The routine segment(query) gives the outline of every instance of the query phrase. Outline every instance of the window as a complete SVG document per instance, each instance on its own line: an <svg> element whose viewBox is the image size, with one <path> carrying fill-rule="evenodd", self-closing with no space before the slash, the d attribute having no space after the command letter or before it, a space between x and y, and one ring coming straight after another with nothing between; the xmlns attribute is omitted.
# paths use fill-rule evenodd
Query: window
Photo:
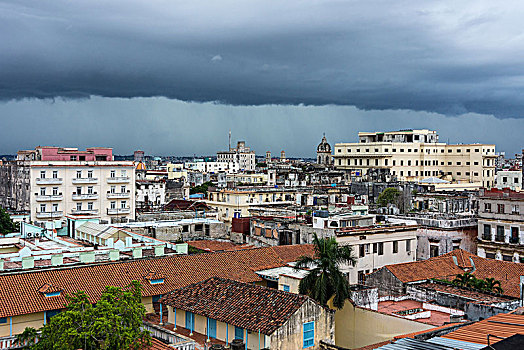
<svg viewBox="0 0 524 350"><path fill-rule="evenodd" d="M365 255L365 246L364 244L360 244L359 247L359 257L364 257Z"/></svg>
<svg viewBox="0 0 524 350"><path fill-rule="evenodd" d="M53 196L57 196L58 194L58 187L53 187L52 190L52 194Z"/></svg>
<svg viewBox="0 0 524 350"><path fill-rule="evenodd" d="M513 206L512 204L512 214L514 214L518 215L520 211L519 209L519 205L518 204L514 204Z"/></svg>
<svg viewBox="0 0 524 350"><path fill-rule="evenodd" d="M384 244L383 242L379 242L378 245L378 255L383 255L384 253Z"/></svg>
<svg viewBox="0 0 524 350"><path fill-rule="evenodd" d="M88 210L93 210L93 202L88 202L87 206L88 204Z"/></svg>
<svg viewBox="0 0 524 350"><path fill-rule="evenodd" d="M498 242L504 242L504 226L498 225L496 229L496 235L495 240Z"/></svg>
<svg viewBox="0 0 524 350"><path fill-rule="evenodd" d="M46 204L40 204L40 212L46 212Z"/></svg>
<svg viewBox="0 0 524 350"><path fill-rule="evenodd" d="M482 238L484 240L491 240L491 226L488 224L484 224L484 230Z"/></svg>
<svg viewBox="0 0 524 350"><path fill-rule="evenodd" d="M55 203L53 205L53 212L57 212L58 210L58 205L59 204Z"/></svg>
<svg viewBox="0 0 524 350"><path fill-rule="evenodd" d="M82 187L77 187L76 190L76 194L79 195L82 193Z"/></svg>
<svg viewBox="0 0 524 350"><path fill-rule="evenodd" d="M111 201L110 204L110 209L116 209L116 201Z"/></svg>
<svg viewBox="0 0 524 350"><path fill-rule="evenodd" d="M126 193L126 186L124 185L122 186L121 187L121 193Z"/></svg>
<svg viewBox="0 0 524 350"><path fill-rule="evenodd" d="M503 204L498 204L497 207L497 212L500 214L504 214L505 210L505 205Z"/></svg>
<svg viewBox="0 0 524 350"><path fill-rule="evenodd" d="M56 179L57 177L58 179L58 170L57 172L56 170L52 172L52 177Z"/></svg>
<svg viewBox="0 0 524 350"><path fill-rule="evenodd" d="M376 254L378 251L378 243L373 243L373 254Z"/></svg>
<svg viewBox="0 0 524 350"><path fill-rule="evenodd" d="M116 186L111 186L110 189L110 193L115 193L116 191Z"/></svg>
<svg viewBox="0 0 524 350"><path fill-rule="evenodd" d="M41 196L45 196L46 194L46 189L47 188L44 187L40 188L40 194Z"/></svg>
<svg viewBox="0 0 524 350"><path fill-rule="evenodd" d="M484 212L491 212L491 203L485 203L484 206Z"/></svg>
<svg viewBox="0 0 524 350"><path fill-rule="evenodd" d="M235 325L235 339L245 340L244 339L244 329L239 327L236 327Z"/></svg>
<svg viewBox="0 0 524 350"><path fill-rule="evenodd" d="M406 240L406 252L410 252L411 250L411 240Z"/></svg>
<svg viewBox="0 0 524 350"><path fill-rule="evenodd" d="M474 165L478 166L480 164L478 163L480 162L476 161L475 160Z"/></svg>
<svg viewBox="0 0 524 350"><path fill-rule="evenodd" d="M314 322L308 322L303 324L303 347L306 348L314 346Z"/></svg>
<svg viewBox="0 0 524 350"><path fill-rule="evenodd" d="M46 172L47 171L43 170L41 171L40 172L40 178L43 179L46 177Z"/></svg>
<svg viewBox="0 0 524 350"><path fill-rule="evenodd" d="M87 174L89 174L87 176L88 178L92 178L93 176L93 171L91 170L89 170Z"/></svg>
<svg viewBox="0 0 524 350"><path fill-rule="evenodd" d="M393 251L394 255L396 253L398 253L398 241L393 241Z"/></svg>
<svg viewBox="0 0 524 350"><path fill-rule="evenodd" d="M127 175L126 170L121 170L121 175L122 177L126 177Z"/></svg>
<svg viewBox="0 0 524 350"><path fill-rule="evenodd" d="M0 320L0 324L6 324L7 322L7 317L1 317Z"/></svg>
<svg viewBox="0 0 524 350"><path fill-rule="evenodd" d="M289 292L290 290L290 286L289 285L285 285L284 283L283 288L283 289L285 292Z"/></svg>
<svg viewBox="0 0 524 350"><path fill-rule="evenodd" d="M81 173L83 172L79 171L76 171L76 178L81 178Z"/></svg>
<svg viewBox="0 0 524 350"><path fill-rule="evenodd" d="M458 164L460 167L461 163L462 162L457 162L457 166Z"/></svg>
<svg viewBox="0 0 524 350"><path fill-rule="evenodd" d="M76 210L81 211L82 209L82 203L77 203L76 206Z"/></svg>
<svg viewBox="0 0 524 350"><path fill-rule="evenodd" d="M76 161L77 160L77 156L75 155L71 156L70 157L70 161Z"/></svg>
<svg viewBox="0 0 524 350"><path fill-rule="evenodd" d="M510 243L514 243L515 244L519 243L519 228L517 227L511 227L511 232Z"/></svg>
<svg viewBox="0 0 524 350"><path fill-rule="evenodd" d="M191 330L195 329L194 328L194 320L195 318L193 313L191 312L186 311L185 314L185 328Z"/></svg>
<svg viewBox="0 0 524 350"><path fill-rule="evenodd" d="M126 201L121 201L121 207L122 209L126 209L127 204Z"/></svg>
<svg viewBox="0 0 524 350"><path fill-rule="evenodd" d="M466 165L470 165L470 164L469 160L467 163L466 161Z"/></svg>
<svg viewBox="0 0 524 350"><path fill-rule="evenodd" d="M110 176L111 178L115 178L116 177L116 173L115 170L111 170L110 172Z"/></svg>
<svg viewBox="0 0 524 350"><path fill-rule="evenodd" d="M430 257L435 257L439 255L439 246L437 245L430 245Z"/></svg>
<svg viewBox="0 0 524 350"><path fill-rule="evenodd" d="M164 278L156 278L158 279L153 279L149 280L150 284L154 285L156 284L160 284L164 283Z"/></svg>

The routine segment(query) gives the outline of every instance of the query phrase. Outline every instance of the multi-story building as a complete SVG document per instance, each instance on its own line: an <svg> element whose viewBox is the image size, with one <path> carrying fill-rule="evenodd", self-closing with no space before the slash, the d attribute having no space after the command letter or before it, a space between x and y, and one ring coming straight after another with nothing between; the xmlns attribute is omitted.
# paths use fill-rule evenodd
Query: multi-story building
<svg viewBox="0 0 524 350"><path fill-rule="evenodd" d="M121 161L113 161L112 148L89 148L85 151L79 151L75 148L39 147L33 151L19 151L17 161L3 166L17 168L16 173L11 172L11 177L3 180L1 193L3 203L10 203L9 198L4 198L12 193L4 188L15 189L15 197L21 199L15 207L7 205L8 208L19 210L26 208L30 211L30 221L39 222L55 220L64 220L66 216L80 216L95 217L108 222L119 221L123 219L135 219L135 169L133 162Z"/></svg>
<svg viewBox="0 0 524 350"><path fill-rule="evenodd" d="M224 172L232 174L240 172L240 163L237 161L215 161L195 160L192 162L188 162L184 163L184 168L188 170L193 170L198 171L204 173L217 173Z"/></svg>
<svg viewBox="0 0 524 350"><path fill-rule="evenodd" d="M491 190L481 190L479 197L478 224L478 235L477 254L481 257L507 261L519 262L524 263L524 193L520 192L516 192L509 189L499 190L493 189Z"/></svg>
<svg viewBox="0 0 524 350"><path fill-rule="evenodd" d="M520 191L522 188L522 182L523 178L521 170L517 170L509 171L504 170L496 172L496 177L495 181L497 189L509 188L516 191Z"/></svg>
<svg viewBox="0 0 524 350"><path fill-rule="evenodd" d="M480 187L490 187L494 186L495 164L495 145L481 144L449 144L438 142L438 136L436 131L425 130L406 130L391 132L359 132L359 143L341 143L335 144L334 164L337 169L349 170L359 175L366 175L370 169L380 169L387 170L400 181L415 181L430 177L437 177L456 182L478 183Z"/></svg>
<svg viewBox="0 0 524 350"><path fill-rule="evenodd" d="M158 209L162 207L166 202L166 180L161 179L159 180L144 180L136 179L136 208L147 209Z"/></svg>
<svg viewBox="0 0 524 350"><path fill-rule="evenodd" d="M340 246L351 246L356 262L355 266L345 265L340 269L347 274L351 284L359 283L364 284L366 275L373 272L386 265L393 264L411 262L416 261L417 239L417 225L393 225L389 226L349 227L341 228L336 231L336 239Z"/></svg>
<svg viewBox="0 0 524 350"><path fill-rule="evenodd" d="M227 163L236 162L239 164L240 170L245 171L254 171L256 166L255 155L255 151L253 151L248 147L245 146L245 141L237 141L237 148L232 148L230 147L229 151L223 151L217 152L217 161L220 162L229 162Z"/></svg>

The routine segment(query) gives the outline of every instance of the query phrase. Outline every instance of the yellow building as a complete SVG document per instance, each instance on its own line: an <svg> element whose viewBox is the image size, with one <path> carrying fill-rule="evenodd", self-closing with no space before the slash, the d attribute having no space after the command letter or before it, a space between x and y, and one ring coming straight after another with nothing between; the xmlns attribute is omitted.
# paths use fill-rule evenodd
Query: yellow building
<svg viewBox="0 0 524 350"><path fill-rule="evenodd" d="M184 169L184 164L182 163L168 163L167 166L167 170L168 178L169 180L178 179L176 180L183 178L187 180L187 178L188 174L186 169Z"/></svg>
<svg viewBox="0 0 524 350"><path fill-rule="evenodd" d="M337 169L352 170L354 175L366 175L370 169L389 169L391 175L395 176L401 181L416 181L430 177L438 177L457 182L478 183L479 187L490 187L494 185L495 165L495 145L481 144L462 144L450 145L438 142L436 131L424 130L406 130L391 132L359 132L359 143L335 143L334 164Z"/></svg>

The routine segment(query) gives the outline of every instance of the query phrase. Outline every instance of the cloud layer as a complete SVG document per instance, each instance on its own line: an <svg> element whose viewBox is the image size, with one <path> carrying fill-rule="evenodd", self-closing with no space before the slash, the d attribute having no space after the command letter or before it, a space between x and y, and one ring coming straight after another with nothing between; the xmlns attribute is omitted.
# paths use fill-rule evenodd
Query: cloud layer
<svg viewBox="0 0 524 350"><path fill-rule="evenodd" d="M403 109L455 115L472 112L493 115L497 117L524 117L524 101L521 97L524 85L524 34L521 16L524 3L509 1L495 4L491 1L465 2L450 0L435 2L405 1L300 1L296 0L242 1L107 0L102 2L58 0L52 2L14 0L0 2L0 99L43 98L65 97L80 98L94 95L123 98L161 96L179 100L203 102L210 101L238 105L286 104L325 105L353 105L361 109Z"/></svg>

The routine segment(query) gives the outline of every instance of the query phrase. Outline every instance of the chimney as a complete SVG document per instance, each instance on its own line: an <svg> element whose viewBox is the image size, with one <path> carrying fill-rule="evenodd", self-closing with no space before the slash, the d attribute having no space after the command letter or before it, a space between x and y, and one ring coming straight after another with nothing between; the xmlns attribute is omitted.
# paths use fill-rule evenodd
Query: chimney
<svg viewBox="0 0 524 350"><path fill-rule="evenodd" d="M22 268L25 269L29 269L34 268L34 258L33 256L29 256L27 257L23 257L22 260Z"/></svg>
<svg viewBox="0 0 524 350"><path fill-rule="evenodd" d="M142 258L142 247L136 247L134 248L133 249L133 258Z"/></svg>
<svg viewBox="0 0 524 350"><path fill-rule="evenodd" d="M63 265L63 254L55 254L51 256L51 265L54 266L58 266Z"/></svg>
<svg viewBox="0 0 524 350"><path fill-rule="evenodd" d="M120 256L119 255L119 250L115 249L113 249L109 251L109 260L111 261L115 261L119 260Z"/></svg>
<svg viewBox="0 0 524 350"><path fill-rule="evenodd" d="M176 248L177 254L188 254L188 244L186 243L182 243L180 244L176 244Z"/></svg>
<svg viewBox="0 0 524 350"><path fill-rule="evenodd" d="M164 250L165 246L163 245L158 245L154 247L155 256L163 256L164 254Z"/></svg>

